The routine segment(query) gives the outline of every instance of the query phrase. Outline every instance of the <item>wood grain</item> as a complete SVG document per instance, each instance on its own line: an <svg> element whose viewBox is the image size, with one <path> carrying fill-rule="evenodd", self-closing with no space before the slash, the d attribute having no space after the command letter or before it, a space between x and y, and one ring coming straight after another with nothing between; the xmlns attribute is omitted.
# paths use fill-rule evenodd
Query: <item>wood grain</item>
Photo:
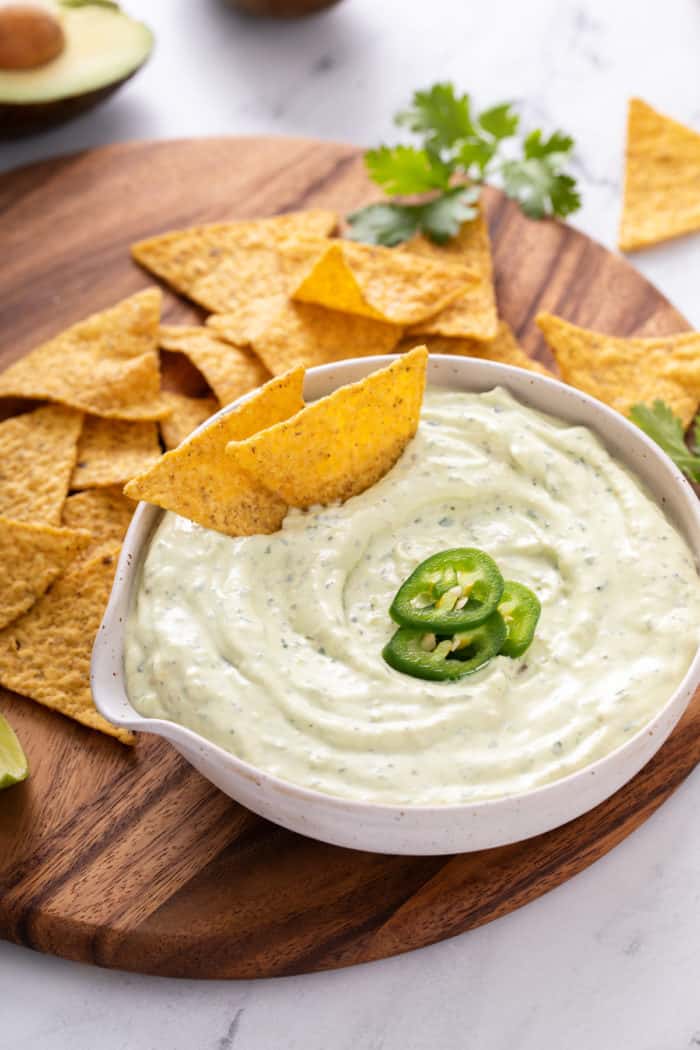
<svg viewBox="0 0 700 1050"><path fill-rule="evenodd" d="M25 700L0 691L0 704L25 742L33 776L26 783L0 795L0 936L42 951L128 970L189 977L255 977L304 972L386 957L454 935L509 912L565 881L607 852L646 819L700 762L700 696L695 700L667 744L632 782L593 812L547 835L508 847L456 857L412 858L365 854L322 845L276 827L245 811L211 786L162 741L144 736L133 752ZM5 365L65 326L150 283L128 256L129 243L165 229L220 219L264 215L311 205L331 206L345 212L371 198L356 149L301 140L215 139L120 145L36 165L0 178L0 340L0 364ZM539 309L553 310L572 320L618 334L670 333L688 326L666 300L628 264L569 227L554 223L531 223L500 195L491 191L487 200L500 309L534 356L549 359L532 319ZM167 355L168 384L198 393L202 379L176 355ZM196 321L198 310L167 293L165 313L168 322Z"/></svg>

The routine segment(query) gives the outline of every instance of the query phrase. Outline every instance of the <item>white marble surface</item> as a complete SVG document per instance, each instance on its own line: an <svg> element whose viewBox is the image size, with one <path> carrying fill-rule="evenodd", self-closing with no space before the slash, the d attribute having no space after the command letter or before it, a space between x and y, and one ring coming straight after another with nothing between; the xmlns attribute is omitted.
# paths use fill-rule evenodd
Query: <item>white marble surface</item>
<svg viewBox="0 0 700 1050"><path fill-rule="evenodd" d="M402 958L331 974L264 982L200 983L152 979L78 966L0 943L0 1047L21 1050L448 1050L687 1050L700 1044L700 773L696 773L657 815L609 856L549 896L485 928ZM390 116L415 88L449 76L486 104L508 97L522 101L526 122L565 127L578 142L577 169L586 203L575 224L610 246L615 244L626 98L635 93L680 119L700 128L700 3L696 0L667 0L662 5L634 0L430 0L347 0L325 15L295 24L265 24L234 16L217 0L131 0L129 6L154 26L159 44L150 66L105 107L63 129L0 150L0 166L6 168L53 154L120 139L248 132L298 134L373 143L391 135ZM695 324L700 324L700 236L635 256L635 262Z"/></svg>

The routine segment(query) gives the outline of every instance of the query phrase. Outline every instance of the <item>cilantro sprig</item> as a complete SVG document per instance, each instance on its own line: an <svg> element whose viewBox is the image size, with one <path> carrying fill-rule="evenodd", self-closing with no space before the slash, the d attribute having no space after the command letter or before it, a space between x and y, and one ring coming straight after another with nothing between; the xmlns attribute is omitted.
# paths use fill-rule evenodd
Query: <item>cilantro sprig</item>
<svg viewBox="0 0 700 1050"><path fill-rule="evenodd" d="M503 103L475 113L469 94L459 95L451 83L439 83L424 91L415 91L410 107L396 115L395 123L418 138L419 145L382 146L365 152L365 163L371 179L392 199L367 206L347 216L354 239L393 247L420 232L440 245L456 235L462 223L476 216L481 186L487 179L498 181L506 193L518 202L524 213L533 218L555 215L563 217L578 209L581 203L574 178L564 170L574 145L571 137L558 130L545 139L541 130L530 132L521 144L521 156L502 144L516 137L521 119L511 103Z"/></svg>
<svg viewBox="0 0 700 1050"><path fill-rule="evenodd" d="M700 483L700 414L696 417L693 430L693 447L689 449L685 442L683 425L681 420L664 401L656 399L651 406L644 404L635 404L630 411L630 417L648 436L654 440L692 482Z"/></svg>

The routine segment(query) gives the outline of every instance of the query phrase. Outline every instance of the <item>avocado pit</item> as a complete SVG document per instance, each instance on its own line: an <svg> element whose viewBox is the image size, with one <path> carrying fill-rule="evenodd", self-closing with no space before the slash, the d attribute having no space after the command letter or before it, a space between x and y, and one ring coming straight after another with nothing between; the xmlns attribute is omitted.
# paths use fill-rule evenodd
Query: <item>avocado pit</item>
<svg viewBox="0 0 700 1050"><path fill-rule="evenodd" d="M0 70L31 70L45 65L61 54L65 47L65 35L59 19L46 9L28 4L0 6Z"/></svg>

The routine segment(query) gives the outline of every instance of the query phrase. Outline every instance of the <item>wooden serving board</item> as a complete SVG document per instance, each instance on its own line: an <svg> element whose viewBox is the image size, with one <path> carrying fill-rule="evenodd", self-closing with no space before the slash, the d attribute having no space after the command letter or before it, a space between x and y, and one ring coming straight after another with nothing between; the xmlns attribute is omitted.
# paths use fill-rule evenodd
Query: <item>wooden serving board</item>
<svg viewBox="0 0 700 1050"><path fill-rule="evenodd" d="M515 845L469 855L415 858L366 854L323 845L281 829L249 813L207 783L163 741L144 735L133 751L23 699L0 691L0 707L14 724L26 748L33 774L27 782L0 795L0 934L9 940L73 959L153 974L195 977L257 977L313 971L391 956L468 930L519 907L581 871L639 826L700 762L700 695L658 755L634 780L598 809L551 833ZM120 145L39 164L0 178L0 365L5 365L56 331L149 283L128 256L131 241L174 227L322 205L345 212L371 198L357 149L347 146L286 139L215 139ZM669 333L689 326L661 295L627 263L568 226L529 222L498 193L487 195L500 309L530 351L548 360L532 320L539 309L550 309L576 322L621 334ZM167 360L168 381L196 391L201 380L174 355ZM169 322L197 319L198 311L168 293L165 314Z"/></svg>

